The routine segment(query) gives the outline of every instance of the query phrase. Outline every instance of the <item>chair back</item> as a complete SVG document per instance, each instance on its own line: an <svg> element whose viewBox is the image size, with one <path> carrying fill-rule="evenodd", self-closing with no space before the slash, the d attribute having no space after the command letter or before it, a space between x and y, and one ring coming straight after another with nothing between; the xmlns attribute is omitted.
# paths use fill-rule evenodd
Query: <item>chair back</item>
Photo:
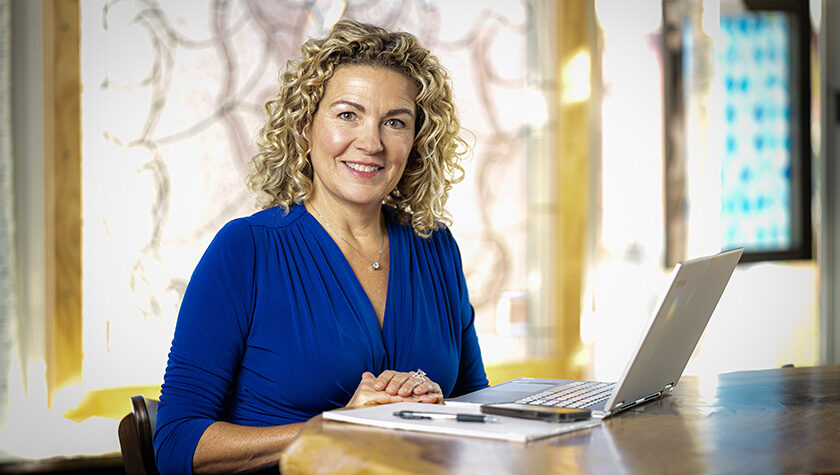
<svg viewBox="0 0 840 475"><path fill-rule="evenodd" d="M157 400L147 398L141 395L131 397L132 412L128 414L121 420L118 431L122 455L127 475L159 475L155 462L155 457L153 441L153 436L156 424Z"/></svg>

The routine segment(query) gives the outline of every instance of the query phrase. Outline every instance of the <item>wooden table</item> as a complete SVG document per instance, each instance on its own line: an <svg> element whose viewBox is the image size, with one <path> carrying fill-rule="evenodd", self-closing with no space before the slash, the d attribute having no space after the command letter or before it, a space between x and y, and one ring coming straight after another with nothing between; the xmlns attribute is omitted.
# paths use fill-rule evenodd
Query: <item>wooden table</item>
<svg viewBox="0 0 840 475"><path fill-rule="evenodd" d="M37 460L6 460L0 463L0 474L25 474L32 475L36 474L67 475L83 474L88 475L122 475L126 473L121 454L118 452L94 456L84 456L68 457L60 456Z"/></svg>
<svg viewBox="0 0 840 475"><path fill-rule="evenodd" d="M381 429L323 420L320 415L307 422L300 435L283 454L280 467L283 474L310 473L558 473L562 472L639 473L840 473L840 365L809 368L790 368L732 373L705 380L685 376L671 395L605 420L601 426L526 444Z"/></svg>

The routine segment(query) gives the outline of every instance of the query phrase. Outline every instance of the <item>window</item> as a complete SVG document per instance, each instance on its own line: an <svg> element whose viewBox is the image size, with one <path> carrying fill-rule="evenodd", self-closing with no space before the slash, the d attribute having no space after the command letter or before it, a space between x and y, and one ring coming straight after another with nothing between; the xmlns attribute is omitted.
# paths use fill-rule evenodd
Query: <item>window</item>
<svg viewBox="0 0 840 475"><path fill-rule="evenodd" d="M672 37L680 40L669 45L666 68L668 85L666 123L675 128L685 125L685 132L673 134L684 139L681 143L669 136L667 187L674 202L668 213L668 261L672 263L689 254L717 249L746 248L741 262L772 260L810 259L812 255L811 200L810 26L807 1L746 2L742 5L732 2L722 2L718 26L709 32L703 30L689 5L698 2L665 2L671 17Z"/></svg>

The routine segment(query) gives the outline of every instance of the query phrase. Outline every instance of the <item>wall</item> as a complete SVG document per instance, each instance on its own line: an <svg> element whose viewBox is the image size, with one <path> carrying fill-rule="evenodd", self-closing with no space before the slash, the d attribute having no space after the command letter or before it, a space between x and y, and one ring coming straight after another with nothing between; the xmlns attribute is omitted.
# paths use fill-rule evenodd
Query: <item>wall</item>
<svg viewBox="0 0 840 475"><path fill-rule="evenodd" d="M822 18L820 43L820 57L822 65L821 88L822 131L821 136L822 150L819 167L821 204L820 218L822 222L820 232L820 256L821 260L820 273L820 341L821 345L820 362L824 364L840 364L840 280L837 275L840 270L840 194L837 190L837 186L840 182L840 57L837 53L840 49L840 0L822 0Z"/></svg>
<svg viewBox="0 0 840 475"><path fill-rule="evenodd" d="M45 319L44 162L43 156L42 41L42 7L40 1L12 0L12 113L15 178L15 209L18 289L16 298L18 311L17 340L17 352L18 368L11 368L26 375L23 385L38 384L37 377L43 378Z"/></svg>

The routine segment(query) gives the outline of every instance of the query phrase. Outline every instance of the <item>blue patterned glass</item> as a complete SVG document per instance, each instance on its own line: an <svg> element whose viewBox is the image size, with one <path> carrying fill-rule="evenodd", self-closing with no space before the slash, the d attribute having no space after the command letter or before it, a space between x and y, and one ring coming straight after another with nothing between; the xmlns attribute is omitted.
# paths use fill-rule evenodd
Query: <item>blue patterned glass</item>
<svg viewBox="0 0 840 475"><path fill-rule="evenodd" d="M716 68L724 90L723 118L725 133L721 176L722 182L721 204L723 248L745 247L748 251L774 251L789 248L793 239L791 208L791 193L790 60L788 19L781 13L762 12L721 16L720 27L724 40L723 47L716 52Z"/></svg>

